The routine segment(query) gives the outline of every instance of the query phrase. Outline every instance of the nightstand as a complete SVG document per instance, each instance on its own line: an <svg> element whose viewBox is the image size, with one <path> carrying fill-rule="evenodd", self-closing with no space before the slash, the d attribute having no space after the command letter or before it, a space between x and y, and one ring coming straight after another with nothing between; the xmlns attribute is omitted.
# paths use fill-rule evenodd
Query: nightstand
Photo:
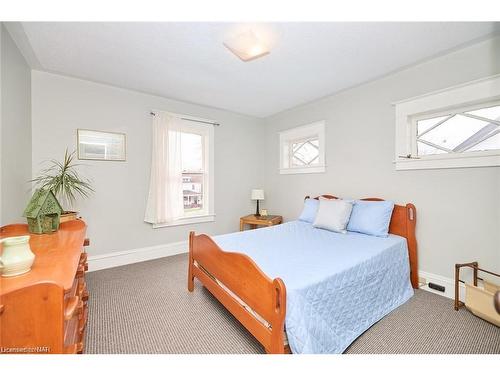
<svg viewBox="0 0 500 375"><path fill-rule="evenodd" d="M248 215L240 218L240 231L243 231L246 223L253 229L257 228L257 226L270 226L277 225L282 223L282 216L274 215L262 216L258 217L252 214L253 215Z"/></svg>

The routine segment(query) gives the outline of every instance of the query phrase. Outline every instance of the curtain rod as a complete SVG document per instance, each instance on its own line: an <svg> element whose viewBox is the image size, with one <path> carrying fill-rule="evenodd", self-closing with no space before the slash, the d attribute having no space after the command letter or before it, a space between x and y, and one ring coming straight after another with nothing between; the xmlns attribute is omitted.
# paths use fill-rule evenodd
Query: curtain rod
<svg viewBox="0 0 500 375"><path fill-rule="evenodd" d="M190 121L195 122L209 124L215 126L220 126L220 123L204 121L200 120L193 119L181 117L182 120ZM156 116L156 113L155 113L151 111L150 114L151 115Z"/></svg>

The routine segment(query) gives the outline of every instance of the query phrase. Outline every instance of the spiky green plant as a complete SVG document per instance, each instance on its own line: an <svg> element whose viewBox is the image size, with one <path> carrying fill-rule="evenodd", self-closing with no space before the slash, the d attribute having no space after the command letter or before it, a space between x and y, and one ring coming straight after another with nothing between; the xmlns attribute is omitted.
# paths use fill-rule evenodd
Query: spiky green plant
<svg viewBox="0 0 500 375"><path fill-rule="evenodd" d="M63 162L53 159L49 161L50 166L40 172L39 176L31 181L35 183L35 187L45 189L51 190L61 203L66 210L65 205L73 205L77 196L84 198L88 198L94 191L89 181L79 175L76 169L80 164L74 163L75 157L75 151L68 153L68 150L66 149Z"/></svg>

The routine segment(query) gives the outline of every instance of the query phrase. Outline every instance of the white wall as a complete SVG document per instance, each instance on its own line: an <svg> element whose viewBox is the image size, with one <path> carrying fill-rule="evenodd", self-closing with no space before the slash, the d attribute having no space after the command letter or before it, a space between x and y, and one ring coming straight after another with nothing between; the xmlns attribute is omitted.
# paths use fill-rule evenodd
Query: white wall
<svg viewBox="0 0 500 375"><path fill-rule="evenodd" d="M0 25L1 33L1 51L0 60L1 70L0 74L1 88L0 173L0 225L8 223L24 221L22 214L30 196L30 186L28 182L31 178L31 70L10 36L3 24Z"/></svg>
<svg viewBox="0 0 500 375"><path fill-rule="evenodd" d="M500 271L500 168L453 169L413 171L394 171L394 110L392 102L494 74L500 73L500 37L476 44L349 90L287 111L263 120L80 80L36 71L32 73L33 147L33 175L40 169L39 161L51 158L61 158L65 148L76 148L76 128L127 132L128 152L127 163L85 161L85 172L93 178L96 194L80 206L81 212L89 224L89 234L92 240L91 255L164 244L184 240L191 229L212 234L237 230L238 217L254 210L248 196L251 188L261 186L266 190L265 206L271 213L284 215L286 220L295 219L299 214L304 196L326 193L347 197L377 196L401 203L414 202L418 211L417 236L419 244L419 269L451 278L454 262L477 260L486 268ZM152 109L160 109L215 119L223 125L216 129L216 223L153 230L143 219L149 177L151 122L148 112ZM279 175L278 131L322 119L327 121L327 173L311 175Z"/></svg>
<svg viewBox="0 0 500 375"><path fill-rule="evenodd" d="M77 206L88 225L88 233L91 240L90 255L94 255L171 243L186 240L190 230L215 234L238 230L240 216L250 213L254 209L250 196L250 189L260 186L261 157L255 147L261 144L261 123L256 119L224 111L181 102L72 78L36 71L32 71L33 150L33 172L35 176L42 166L40 162L52 158L61 159L67 146L71 150L76 148L76 128L123 132L127 135L127 162L81 161L85 166L80 169L93 180L95 195ZM221 126L215 128L215 208L216 222L156 229L143 221L149 181L151 150L151 118L149 113L151 109L164 110L212 119L220 122Z"/></svg>
<svg viewBox="0 0 500 375"><path fill-rule="evenodd" d="M391 103L400 100L494 74L500 73L500 38L485 41L338 94L289 110L266 119L265 134L267 158L264 185L268 198L268 208L274 213L283 214L287 220L296 218L300 213L303 196L329 193L343 197L379 197L393 200L399 203L413 202L416 206L418 214L417 237L419 248L419 269L448 277L453 275L454 263L477 260L486 268L500 271L500 167L407 171L396 171L393 163L395 130L394 108ZM326 120L326 173L305 175L279 175L279 154L278 131L322 119Z"/></svg>

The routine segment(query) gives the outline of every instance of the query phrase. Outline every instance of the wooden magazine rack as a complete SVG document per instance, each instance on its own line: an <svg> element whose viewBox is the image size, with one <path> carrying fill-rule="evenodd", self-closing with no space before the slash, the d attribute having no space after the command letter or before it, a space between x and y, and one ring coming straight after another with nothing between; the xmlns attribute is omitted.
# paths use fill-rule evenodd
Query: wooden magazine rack
<svg viewBox="0 0 500 375"><path fill-rule="evenodd" d="M482 279L478 274L481 272L500 278L500 274L480 268L477 261L460 264L455 264L455 290L454 309L458 311L461 307L465 306L469 310L475 315L500 327L500 314L495 310L494 299L494 295L500 291L500 287L487 280ZM472 284L469 284L460 279L460 270L463 268L471 268L473 271ZM466 297L465 302L460 301L459 290L460 282L466 285ZM478 284L478 280L482 281L482 288Z"/></svg>

